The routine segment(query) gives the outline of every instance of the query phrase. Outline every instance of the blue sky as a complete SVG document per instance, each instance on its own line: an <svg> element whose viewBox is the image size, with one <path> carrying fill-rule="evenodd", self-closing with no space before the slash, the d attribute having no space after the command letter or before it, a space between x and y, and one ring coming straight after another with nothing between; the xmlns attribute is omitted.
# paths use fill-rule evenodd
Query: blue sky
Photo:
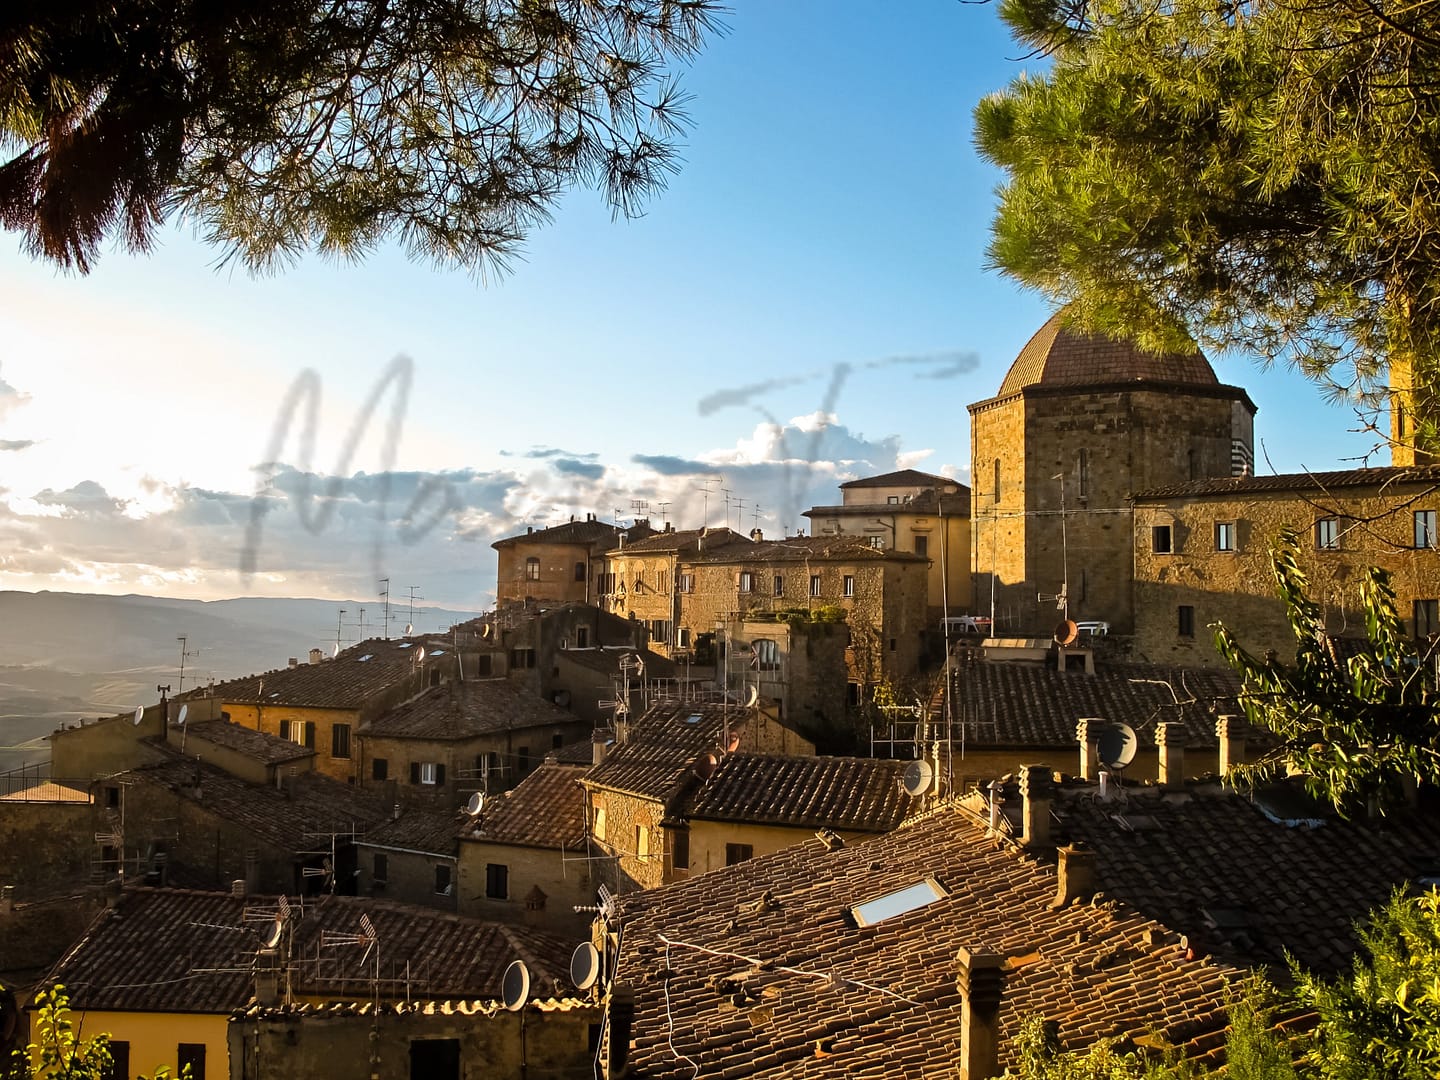
<svg viewBox="0 0 1440 1080"><path fill-rule="evenodd" d="M13 235L0 240L0 588L162 593L206 599L238 595L369 596L382 573L421 583L429 602L484 607L494 586L493 538L588 512L629 520L633 498L687 527L702 520L701 470L713 475L710 523L724 519L723 487L768 534L803 524L799 509L835 500L838 481L907 465L968 479L968 403L988 397L1049 309L983 264L997 175L972 150L970 111L978 99L1021 73L1020 53L988 4L919 0L884 10L857 0L739 2L728 26L681 75L692 100L683 170L638 220L613 221L598 193L573 191L505 277L483 283L381 250L355 265L308 257L271 278L214 269L217 254L177 226L149 258L109 252L89 277L66 276L26 258ZM1291 372L1262 372L1244 357L1213 358L1222 381L1244 385L1258 405L1257 436L1275 471L1340 467L1370 448L1350 415ZM287 390L303 370L316 372L322 403L314 461L289 444L258 534L251 521L261 464ZM412 380L388 493L379 482L383 424L375 424L342 470L340 448L358 410L399 355ZM305 519L295 501L306 472L343 474L332 518ZM253 549L255 574L239 573L246 545Z"/></svg>

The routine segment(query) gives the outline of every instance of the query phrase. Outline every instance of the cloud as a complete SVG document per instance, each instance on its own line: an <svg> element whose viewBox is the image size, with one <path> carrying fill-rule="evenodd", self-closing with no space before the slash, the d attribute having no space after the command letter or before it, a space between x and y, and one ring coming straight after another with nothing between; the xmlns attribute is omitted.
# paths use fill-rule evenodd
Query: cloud
<svg viewBox="0 0 1440 1080"><path fill-rule="evenodd" d="M551 465L555 470L563 475L583 477L591 480L600 480L606 472L606 466L592 462L585 462L572 458L555 457L551 461Z"/></svg>
<svg viewBox="0 0 1440 1080"><path fill-rule="evenodd" d="M7 451L20 451L35 445L35 440L12 440L0 439L0 452Z"/></svg>
<svg viewBox="0 0 1440 1080"><path fill-rule="evenodd" d="M663 476L675 477L680 476L713 475L715 470L711 464L696 460L664 455L633 454L630 460Z"/></svg>
<svg viewBox="0 0 1440 1080"><path fill-rule="evenodd" d="M30 395L23 393L0 377L0 420L4 419L13 411L23 406L30 401Z"/></svg>

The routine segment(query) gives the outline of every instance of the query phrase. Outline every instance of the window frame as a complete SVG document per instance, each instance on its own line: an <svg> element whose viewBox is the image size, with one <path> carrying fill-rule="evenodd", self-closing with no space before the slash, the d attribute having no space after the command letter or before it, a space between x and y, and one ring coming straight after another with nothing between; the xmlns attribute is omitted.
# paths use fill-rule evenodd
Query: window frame
<svg viewBox="0 0 1440 1080"><path fill-rule="evenodd" d="M842 582L842 595L846 598L854 598L855 594L855 575L851 574L843 575Z"/></svg>
<svg viewBox="0 0 1440 1080"><path fill-rule="evenodd" d="M928 536L921 534L913 534L914 548L914 553L918 556L928 559Z"/></svg>
<svg viewBox="0 0 1440 1080"><path fill-rule="evenodd" d="M347 723L333 723L331 727L332 744L331 751L331 758L349 760L352 756L352 750L351 725Z"/></svg>
<svg viewBox="0 0 1440 1080"><path fill-rule="evenodd" d="M749 594L754 592L755 579L755 575L753 571L740 571L738 575L738 591L743 594Z"/></svg>
<svg viewBox="0 0 1440 1080"><path fill-rule="evenodd" d="M1335 516L1316 519L1314 527L1314 537L1316 549L1322 551L1332 551L1340 549L1340 519Z"/></svg>
<svg viewBox="0 0 1440 1080"><path fill-rule="evenodd" d="M1440 545L1437 541L1437 514L1435 510L1415 510L1413 514L1413 546L1417 549L1434 549Z"/></svg>
<svg viewBox="0 0 1440 1080"><path fill-rule="evenodd" d="M449 863L437 862L434 866L434 895L447 896L453 895L454 879L454 869Z"/></svg>
<svg viewBox="0 0 1440 1080"><path fill-rule="evenodd" d="M1428 598L1418 598L1412 601L1412 625L1413 635L1418 639L1422 639L1440 631L1440 600ZM1425 615L1423 628L1421 617L1422 609Z"/></svg>
<svg viewBox="0 0 1440 1080"><path fill-rule="evenodd" d="M1236 526L1234 521L1216 521L1214 527L1215 551L1220 552L1233 552L1237 550L1236 539Z"/></svg>
<svg viewBox="0 0 1440 1080"><path fill-rule="evenodd" d="M540 558L532 556L526 558L524 570L524 580L538 582L540 579Z"/></svg>
<svg viewBox="0 0 1440 1080"><path fill-rule="evenodd" d="M731 843L727 842L725 846L726 858L725 866L732 866L754 859L754 853L753 844Z"/></svg>
<svg viewBox="0 0 1440 1080"><path fill-rule="evenodd" d="M811 574L809 582L809 597L814 598L819 598L823 596L822 585L822 576L819 574Z"/></svg>
<svg viewBox="0 0 1440 1080"><path fill-rule="evenodd" d="M1151 554L1174 554L1174 535L1173 524L1151 524Z"/></svg>
<svg viewBox="0 0 1440 1080"><path fill-rule="evenodd" d="M485 898L491 900L506 901L510 900L508 864L486 863Z"/></svg>
<svg viewBox="0 0 1440 1080"><path fill-rule="evenodd" d="M1177 636L1182 638L1195 639L1195 628L1194 609L1193 605L1177 605Z"/></svg>

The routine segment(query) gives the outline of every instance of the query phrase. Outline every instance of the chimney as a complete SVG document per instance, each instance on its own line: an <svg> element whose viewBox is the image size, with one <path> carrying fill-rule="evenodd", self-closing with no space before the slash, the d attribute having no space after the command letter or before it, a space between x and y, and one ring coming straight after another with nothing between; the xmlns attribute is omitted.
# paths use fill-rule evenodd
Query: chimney
<svg viewBox="0 0 1440 1080"><path fill-rule="evenodd" d="M1233 767L1241 763L1245 756L1245 745L1241 717L1234 715L1223 715L1217 718L1216 731L1219 742L1218 772L1222 777L1227 776Z"/></svg>
<svg viewBox="0 0 1440 1080"><path fill-rule="evenodd" d="M625 546L625 541L628 535L628 532L620 532L617 534L618 544L618 549L623 550Z"/></svg>
<svg viewBox="0 0 1440 1080"><path fill-rule="evenodd" d="M1080 745L1080 779L1089 782L1096 781L1098 774L1098 739L1100 732L1110 723L1104 719L1096 717L1083 717L1077 721L1076 735Z"/></svg>
<svg viewBox="0 0 1440 1080"><path fill-rule="evenodd" d="M14 908L14 895L15 887L12 885L6 885L0 888L0 915L7 915L13 912Z"/></svg>
<svg viewBox="0 0 1440 1080"><path fill-rule="evenodd" d="M248 849L244 857L244 872L245 876L242 885L245 891L243 895L258 894L260 890L260 861L258 851Z"/></svg>
<svg viewBox="0 0 1440 1080"><path fill-rule="evenodd" d="M961 1029L959 1071L960 1080L982 1080L999 1075L998 1058L999 1039L998 1012L1003 986L1003 958L997 953L983 949L974 951L963 947L957 953L957 990L962 994Z"/></svg>
<svg viewBox="0 0 1440 1080"><path fill-rule="evenodd" d="M758 527L751 530L749 535L752 542L758 543L763 541L763 531Z"/></svg>
<svg viewBox="0 0 1440 1080"><path fill-rule="evenodd" d="M1158 751L1158 779L1161 786L1171 788L1183 786L1184 776L1185 729L1183 724L1176 722L1159 723L1156 728L1156 739Z"/></svg>
<svg viewBox="0 0 1440 1080"><path fill-rule="evenodd" d="M299 661L297 657L288 657L288 667L292 669L299 667Z"/></svg>
<svg viewBox="0 0 1440 1080"><path fill-rule="evenodd" d="M533 534L534 530L532 525L527 525L527 535Z"/></svg>
<svg viewBox="0 0 1440 1080"><path fill-rule="evenodd" d="M309 649L309 663L313 665L320 664L323 658L323 650L316 648Z"/></svg>
<svg viewBox="0 0 1440 1080"><path fill-rule="evenodd" d="M592 737L592 765L601 765L605 760L607 755L608 749L607 741L602 732L596 732Z"/></svg>
<svg viewBox="0 0 1440 1080"><path fill-rule="evenodd" d="M616 983L612 987L606 1006L605 1038L601 1050L603 1071L607 1080L618 1080L626 1074L630 1049L636 997L633 987L623 983Z"/></svg>
<svg viewBox="0 0 1440 1080"><path fill-rule="evenodd" d="M397 820L402 816L402 809L401 805L398 801L393 804L391 819L392 821Z"/></svg>
<svg viewBox="0 0 1440 1080"><path fill-rule="evenodd" d="M231 883L230 894L232 898L243 899L247 894L246 881L243 879L233 879Z"/></svg>
<svg viewBox="0 0 1440 1080"><path fill-rule="evenodd" d="M1057 892L1051 908L1062 908L1077 900L1087 899L1095 893L1096 879L1096 854L1082 844L1077 843L1057 850L1058 861L1057 872Z"/></svg>
<svg viewBox="0 0 1440 1080"><path fill-rule="evenodd" d="M1027 848L1044 847L1050 845L1050 810L1053 776L1049 767L1042 765L1021 766L1019 781L1022 804L1022 844Z"/></svg>

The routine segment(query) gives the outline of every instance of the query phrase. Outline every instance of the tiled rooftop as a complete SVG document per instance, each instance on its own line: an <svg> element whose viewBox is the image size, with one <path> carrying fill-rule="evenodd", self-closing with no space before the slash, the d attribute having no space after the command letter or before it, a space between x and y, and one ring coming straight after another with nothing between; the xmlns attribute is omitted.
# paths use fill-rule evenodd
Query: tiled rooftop
<svg viewBox="0 0 1440 1080"><path fill-rule="evenodd" d="M713 550L734 543L749 544L749 538L724 527L714 527L701 529L660 532L641 540L627 540L623 549L617 548L607 554L613 555L640 554L693 553L700 545L702 538L704 550Z"/></svg>
<svg viewBox="0 0 1440 1080"><path fill-rule="evenodd" d="M450 857L456 856L455 832L464 816L460 809L445 811L407 808L400 816L369 829L362 838L356 840L357 845L380 847Z"/></svg>
<svg viewBox="0 0 1440 1080"><path fill-rule="evenodd" d="M600 543L610 545L617 543L619 534L624 532L636 538L652 535L654 531L647 523L637 522L628 528L595 519L580 521L574 521L501 539L492 543L492 548L499 549L522 543L589 545Z"/></svg>
<svg viewBox="0 0 1440 1080"><path fill-rule="evenodd" d="M917 803L902 788L902 775L908 763L901 761L831 757L787 757L741 753L727 756L691 800L687 816L696 819L882 832L896 827Z"/></svg>
<svg viewBox="0 0 1440 1080"><path fill-rule="evenodd" d="M676 670L675 662L649 649L637 650L628 646L604 646L602 647L572 648L565 649L561 653L567 660L604 674L618 674L620 658L626 655L638 655L645 663L645 674L647 678L673 677Z"/></svg>
<svg viewBox="0 0 1440 1080"><path fill-rule="evenodd" d="M948 516L968 516L970 511L970 490L961 484L961 493L939 496L932 490L922 491L907 502L898 504L882 503L852 503L836 505L816 506L802 512L805 517L875 516L894 513L927 514L942 512Z"/></svg>
<svg viewBox="0 0 1440 1080"><path fill-rule="evenodd" d="M1228 496L1264 493L1302 493L1313 494L1343 488L1381 488L1409 484L1440 485L1440 466L1420 466L1416 467L1378 467L1322 472L1212 478L1181 483L1136 493L1132 498L1137 502L1183 497Z"/></svg>
<svg viewBox="0 0 1440 1080"><path fill-rule="evenodd" d="M46 979L64 983L76 1009L226 1013L244 1006L254 992L249 968L277 909L275 898L238 899L226 893L136 888L125 890L114 909L105 911ZM362 964L363 948L322 945L322 935L362 935L361 913L370 917L379 943L383 997L406 996L431 997L499 998L504 968L522 958L530 969L534 998L571 994L567 962L575 944L539 931L499 925L409 905L360 898L326 897L318 901L293 901L291 953L296 993L370 999L374 956Z"/></svg>
<svg viewBox="0 0 1440 1080"><path fill-rule="evenodd" d="M1125 905L1107 902L1051 908L1057 883L1053 869L988 838L975 817L946 806L881 837L832 851L813 841L653 891L624 896L619 902L620 950L616 976L635 988L636 1004L630 1060L634 1077L953 1077L960 1048L961 996L956 987L957 949L993 950L1006 960L999 1019L1003 1046L1008 1045L1023 1018L1037 1013L1055 1021L1066 1046L1158 1030L1176 1044L1223 1026L1227 981L1240 971L1204 958L1186 960L1175 935ZM924 880L932 875L947 895L926 906L858 929L846 909Z"/></svg>
<svg viewBox="0 0 1440 1080"><path fill-rule="evenodd" d="M297 852L312 850L317 842L314 833L364 831L389 819L390 807L379 794L308 771L285 779L290 795L272 785L252 785L204 762L178 757L160 765L138 768L123 775L138 782L163 786L209 812L248 829L259 839L282 850ZM197 776L201 782L198 790L194 785Z"/></svg>
<svg viewBox="0 0 1440 1080"><path fill-rule="evenodd" d="M315 751L288 740L251 729L229 721L219 719L187 723L186 727L191 738L204 740L237 752L264 764L277 764L315 756ZM180 736L177 732L168 736L178 744Z"/></svg>
<svg viewBox="0 0 1440 1080"><path fill-rule="evenodd" d="M1063 310L1051 317L1023 348L1007 373L996 395L1001 399L1030 386L1077 386L1140 382L1218 386L1218 381L1208 361L1198 349L1188 354L1154 354L1143 351L1131 343L1079 332L1064 326L1065 314Z"/></svg>
<svg viewBox="0 0 1440 1080"><path fill-rule="evenodd" d="M747 712L739 707L697 703L665 702L655 706L631 723L628 742L612 748L603 763L592 768L585 777L586 787L605 788L667 802L678 792L680 784L692 775L692 765L701 753L720 750L727 724L732 744L742 736Z"/></svg>
<svg viewBox="0 0 1440 1080"><path fill-rule="evenodd" d="M944 487L958 484L953 479L912 469L904 469L874 476L859 478L839 485L841 490L846 490L871 487Z"/></svg>
<svg viewBox="0 0 1440 1080"><path fill-rule="evenodd" d="M1270 963L1283 970L1286 949L1308 968L1329 974L1347 971L1358 946L1353 931L1354 920L1383 905L1395 889L1440 870L1440 822L1431 815L1393 814L1376 822L1340 819L1281 790L1259 791L1253 801L1212 784L1190 784L1182 792L1166 793L1157 788L1127 788L1124 802L1097 802L1093 787L1062 788L1054 805L1056 838L1083 841L1096 851L1098 881L1107 898L1165 923L1205 951L1245 964Z"/></svg>
<svg viewBox="0 0 1440 1080"><path fill-rule="evenodd" d="M362 728L362 735L391 738L411 738L433 740L461 740L505 731L576 723L574 715L502 678L452 682L430 689L374 718Z"/></svg>
<svg viewBox="0 0 1440 1080"><path fill-rule="evenodd" d="M1068 747L1076 744L1076 723L1083 716L1127 723L1135 730L1142 746L1153 746L1157 722L1184 723L1188 746L1216 747L1215 716L1222 714L1243 714L1235 696L1240 690L1238 679L1227 669L1177 669L1151 665L1097 665L1094 675L1057 671L1053 663L1044 667L1023 663L985 661L962 649L952 699L955 717L965 723L965 739L970 745L989 747ZM1247 738L1262 742L1268 736L1247 726Z"/></svg>
<svg viewBox="0 0 1440 1080"><path fill-rule="evenodd" d="M429 650L428 639L418 637L403 639L370 639L341 651L336 657L317 664L305 663L221 683L213 687L212 695L223 702L274 704L338 708L360 708L374 696L405 680L416 668L418 650L423 646ZM442 648L435 655L446 655L450 650Z"/></svg>
<svg viewBox="0 0 1440 1080"><path fill-rule="evenodd" d="M576 782L586 771L585 767L547 763L540 766L513 789L488 798L477 826L461 825L461 839L552 849L584 848L587 834L584 810L586 795Z"/></svg>
<svg viewBox="0 0 1440 1080"><path fill-rule="evenodd" d="M865 562L889 560L895 561L924 562L924 558L911 553L873 548L863 536L821 535L749 543L743 547L735 546L697 553L690 561L706 564L740 564L826 561Z"/></svg>

